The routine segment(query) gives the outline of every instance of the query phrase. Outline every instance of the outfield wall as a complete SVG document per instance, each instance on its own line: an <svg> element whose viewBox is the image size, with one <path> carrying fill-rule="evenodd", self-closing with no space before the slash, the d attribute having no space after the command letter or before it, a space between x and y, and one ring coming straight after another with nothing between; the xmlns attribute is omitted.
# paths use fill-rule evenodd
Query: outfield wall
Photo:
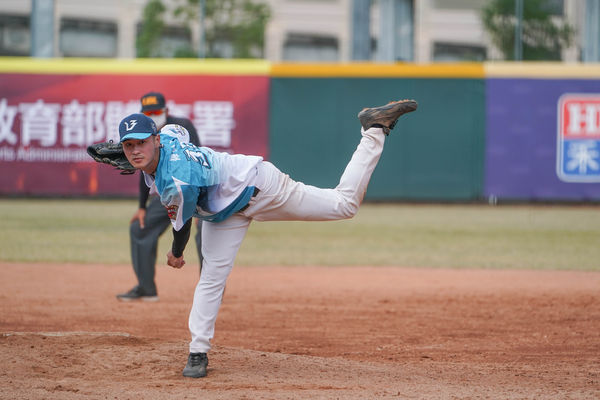
<svg viewBox="0 0 600 400"><path fill-rule="evenodd" d="M483 189L483 160L485 121L483 67L479 65L459 66L381 66L373 65L327 66L280 65L272 67L271 76L270 149L273 161L302 181L320 186L334 187L359 140L360 127L356 115L364 107L380 105L390 100L412 98L419 102L418 111L403 118L386 142L384 154L375 172L368 191L368 198L380 200L469 200L479 198Z"/></svg>
<svg viewBox="0 0 600 400"><path fill-rule="evenodd" d="M86 144L116 138L116 127L121 117L139 109L139 96L153 89L166 94L172 114L191 118L205 143L224 151L262 155L299 180L318 186L334 187L359 140L360 127L356 115L363 107L378 105L401 97L418 99L419 111L403 117L386 143L384 154L375 172L367 196L369 200L438 201L474 201L491 199L561 201L599 201L600 193L600 65L529 64L473 64L397 65L355 64L342 65L274 64L258 61L200 60L41 60L0 57L0 195L127 195L137 193L136 178L120 175L107 166L91 162L85 154Z"/></svg>
<svg viewBox="0 0 600 400"><path fill-rule="evenodd" d="M487 64L486 69L486 131L484 196L503 199L569 201L599 201L600 195L600 65L526 64Z"/></svg>
<svg viewBox="0 0 600 400"><path fill-rule="evenodd" d="M140 97L148 91L162 91L167 97L167 105L173 115L191 118L202 142L222 151L268 156L268 109L269 65L263 61L248 61L207 60L203 62L184 60L175 62L162 60L77 60L0 58L0 186L0 194L65 196L134 195L138 192L137 176L122 176L110 167L93 162L84 151L88 144L109 140L118 140L118 124L123 117L140 110Z"/></svg>

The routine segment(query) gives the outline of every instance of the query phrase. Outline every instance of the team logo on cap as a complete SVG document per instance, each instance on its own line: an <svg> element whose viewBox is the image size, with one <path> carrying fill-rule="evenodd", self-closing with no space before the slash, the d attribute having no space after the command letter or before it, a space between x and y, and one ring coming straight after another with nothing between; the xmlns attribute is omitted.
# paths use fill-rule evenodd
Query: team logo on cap
<svg viewBox="0 0 600 400"><path fill-rule="evenodd" d="M124 121L125 126L127 131L130 131L137 125L138 121L134 119L133 119L129 121L131 123L131 127L127 121Z"/></svg>

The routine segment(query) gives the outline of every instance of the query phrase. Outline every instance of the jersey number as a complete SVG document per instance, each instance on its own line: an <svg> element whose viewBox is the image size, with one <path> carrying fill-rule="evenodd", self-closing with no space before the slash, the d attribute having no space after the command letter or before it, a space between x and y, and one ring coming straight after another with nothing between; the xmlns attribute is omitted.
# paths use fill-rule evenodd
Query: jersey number
<svg viewBox="0 0 600 400"><path fill-rule="evenodd" d="M192 160L201 164L202 166L210 169L211 167L209 163L205 154L199 151L194 151L190 149L185 149L184 152L188 158Z"/></svg>

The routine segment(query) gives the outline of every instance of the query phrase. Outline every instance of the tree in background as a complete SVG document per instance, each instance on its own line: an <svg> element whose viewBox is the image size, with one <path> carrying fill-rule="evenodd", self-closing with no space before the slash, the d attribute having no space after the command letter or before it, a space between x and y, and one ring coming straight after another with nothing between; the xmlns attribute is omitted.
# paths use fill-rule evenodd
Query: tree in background
<svg viewBox="0 0 600 400"><path fill-rule="evenodd" d="M270 7L266 4L249 0L204 0L203 15L205 57L214 58L258 58L263 56L265 26L270 17ZM161 0L150 0L145 7L143 15L142 29L137 41L138 57L144 57L158 56L158 45L164 30L163 14L166 10ZM200 0L175 0L172 15L175 21L189 32L192 24L198 23L200 12ZM176 49L175 57L197 57L198 51L187 45Z"/></svg>
<svg viewBox="0 0 600 400"><path fill-rule="evenodd" d="M523 0L522 38L523 60L561 60L561 50L568 47L572 44L575 32L573 27L568 23L562 15L556 15L552 12L563 3L550 0ZM505 60L514 60L515 30L516 23L515 10L515 0L494 0L482 9L482 18L485 28L490 35L493 43L502 53Z"/></svg>
<svg viewBox="0 0 600 400"><path fill-rule="evenodd" d="M159 55L158 44L164 28L163 15L165 13L166 9L161 0L149 0L143 11L143 21L141 25L141 29L136 39L137 57L158 57Z"/></svg>

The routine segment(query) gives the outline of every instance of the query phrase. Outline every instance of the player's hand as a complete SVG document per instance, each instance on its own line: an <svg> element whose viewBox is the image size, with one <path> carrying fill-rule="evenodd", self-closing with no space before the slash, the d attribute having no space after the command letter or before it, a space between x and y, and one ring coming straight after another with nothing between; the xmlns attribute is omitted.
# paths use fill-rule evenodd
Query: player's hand
<svg viewBox="0 0 600 400"><path fill-rule="evenodd" d="M133 216L130 221L130 224L137 220L139 221L140 228L143 229L145 228L145 224L144 221L146 213L146 210L142 208L139 208L135 214Z"/></svg>
<svg viewBox="0 0 600 400"><path fill-rule="evenodd" d="M172 267L177 269L182 268L185 264L184 256L179 257L175 257L172 253L172 251L169 251L167 255L167 264Z"/></svg>

